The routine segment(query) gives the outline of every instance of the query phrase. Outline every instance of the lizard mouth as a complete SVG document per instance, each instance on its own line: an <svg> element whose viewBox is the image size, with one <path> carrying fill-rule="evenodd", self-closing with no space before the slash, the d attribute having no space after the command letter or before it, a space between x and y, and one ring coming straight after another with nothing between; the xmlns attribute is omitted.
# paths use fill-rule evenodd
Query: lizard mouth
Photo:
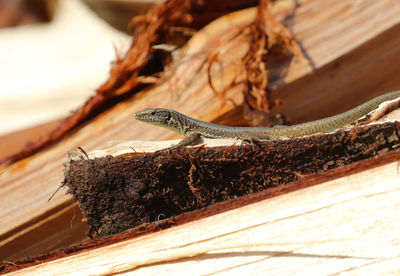
<svg viewBox="0 0 400 276"><path fill-rule="evenodd" d="M155 113L148 109L147 109L140 111L133 114L133 117L137 120L144 122L148 122L150 123L156 121L155 118Z"/></svg>
<svg viewBox="0 0 400 276"><path fill-rule="evenodd" d="M134 113L134 118L141 121L145 122L149 122L154 121L150 119L152 118L151 114L147 108L146 110L144 110Z"/></svg>

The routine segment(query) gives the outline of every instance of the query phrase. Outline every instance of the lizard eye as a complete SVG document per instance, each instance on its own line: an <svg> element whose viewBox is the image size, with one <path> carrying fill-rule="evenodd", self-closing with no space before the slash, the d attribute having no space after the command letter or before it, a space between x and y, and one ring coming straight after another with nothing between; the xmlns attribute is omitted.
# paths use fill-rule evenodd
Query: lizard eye
<svg viewBox="0 0 400 276"><path fill-rule="evenodd" d="M167 111L162 110L162 111L157 112L158 117L163 120L169 120L170 118L170 113Z"/></svg>
<svg viewBox="0 0 400 276"><path fill-rule="evenodd" d="M151 114L153 116L157 113L154 111L152 111Z"/></svg>

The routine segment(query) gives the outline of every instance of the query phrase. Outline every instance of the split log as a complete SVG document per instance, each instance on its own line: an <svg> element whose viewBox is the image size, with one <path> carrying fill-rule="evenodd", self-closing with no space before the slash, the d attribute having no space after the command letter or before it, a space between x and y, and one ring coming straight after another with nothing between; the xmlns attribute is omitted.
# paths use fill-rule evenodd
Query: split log
<svg viewBox="0 0 400 276"><path fill-rule="evenodd" d="M225 272L229 274L247 272L266 275L287 274L328 274L344 272L358 274L394 274L400 270L399 250L400 232L398 209L400 201L399 179L399 152L390 154L331 171L327 174L305 181L299 181L293 185L299 189L294 191L286 187L276 188L215 205L214 211L224 212L207 217L207 209L179 216L168 223L176 226L160 231L139 237L140 231L123 233L78 247L75 247L36 259L27 260L17 265L26 268L16 272L12 275L38 275L71 274L77 271L83 274L100 275L124 273L136 273L150 275L185 273L208 274ZM16 268L10 262L7 269Z"/></svg>

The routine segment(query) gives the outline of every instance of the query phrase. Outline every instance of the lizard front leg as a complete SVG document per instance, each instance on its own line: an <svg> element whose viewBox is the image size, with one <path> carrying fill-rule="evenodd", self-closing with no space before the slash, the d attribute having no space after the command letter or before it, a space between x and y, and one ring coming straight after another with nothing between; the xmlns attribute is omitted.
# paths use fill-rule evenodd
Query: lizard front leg
<svg viewBox="0 0 400 276"><path fill-rule="evenodd" d="M201 137L200 133L195 132L191 132L190 135L181 140L178 144L174 145L171 146L163 150L172 150L183 147L191 145L194 145L198 143Z"/></svg>

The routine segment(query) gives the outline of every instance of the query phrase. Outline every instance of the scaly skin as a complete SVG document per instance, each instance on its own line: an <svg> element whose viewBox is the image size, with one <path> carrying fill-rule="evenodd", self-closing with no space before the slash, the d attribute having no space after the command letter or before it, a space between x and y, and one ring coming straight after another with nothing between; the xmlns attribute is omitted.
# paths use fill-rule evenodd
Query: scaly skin
<svg viewBox="0 0 400 276"><path fill-rule="evenodd" d="M377 108L382 103L400 97L400 91L395 91L377 97L348 111L337 115L322 119L305 123L289 126L267 127L233 127L218 125L194 119L175 111L161 108L148 109L135 113L134 117L138 120L167 128L184 135L193 137L220 138L235 138L245 140L254 140L258 141L275 140L279 140L332 131L339 128L349 125Z"/></svg>

